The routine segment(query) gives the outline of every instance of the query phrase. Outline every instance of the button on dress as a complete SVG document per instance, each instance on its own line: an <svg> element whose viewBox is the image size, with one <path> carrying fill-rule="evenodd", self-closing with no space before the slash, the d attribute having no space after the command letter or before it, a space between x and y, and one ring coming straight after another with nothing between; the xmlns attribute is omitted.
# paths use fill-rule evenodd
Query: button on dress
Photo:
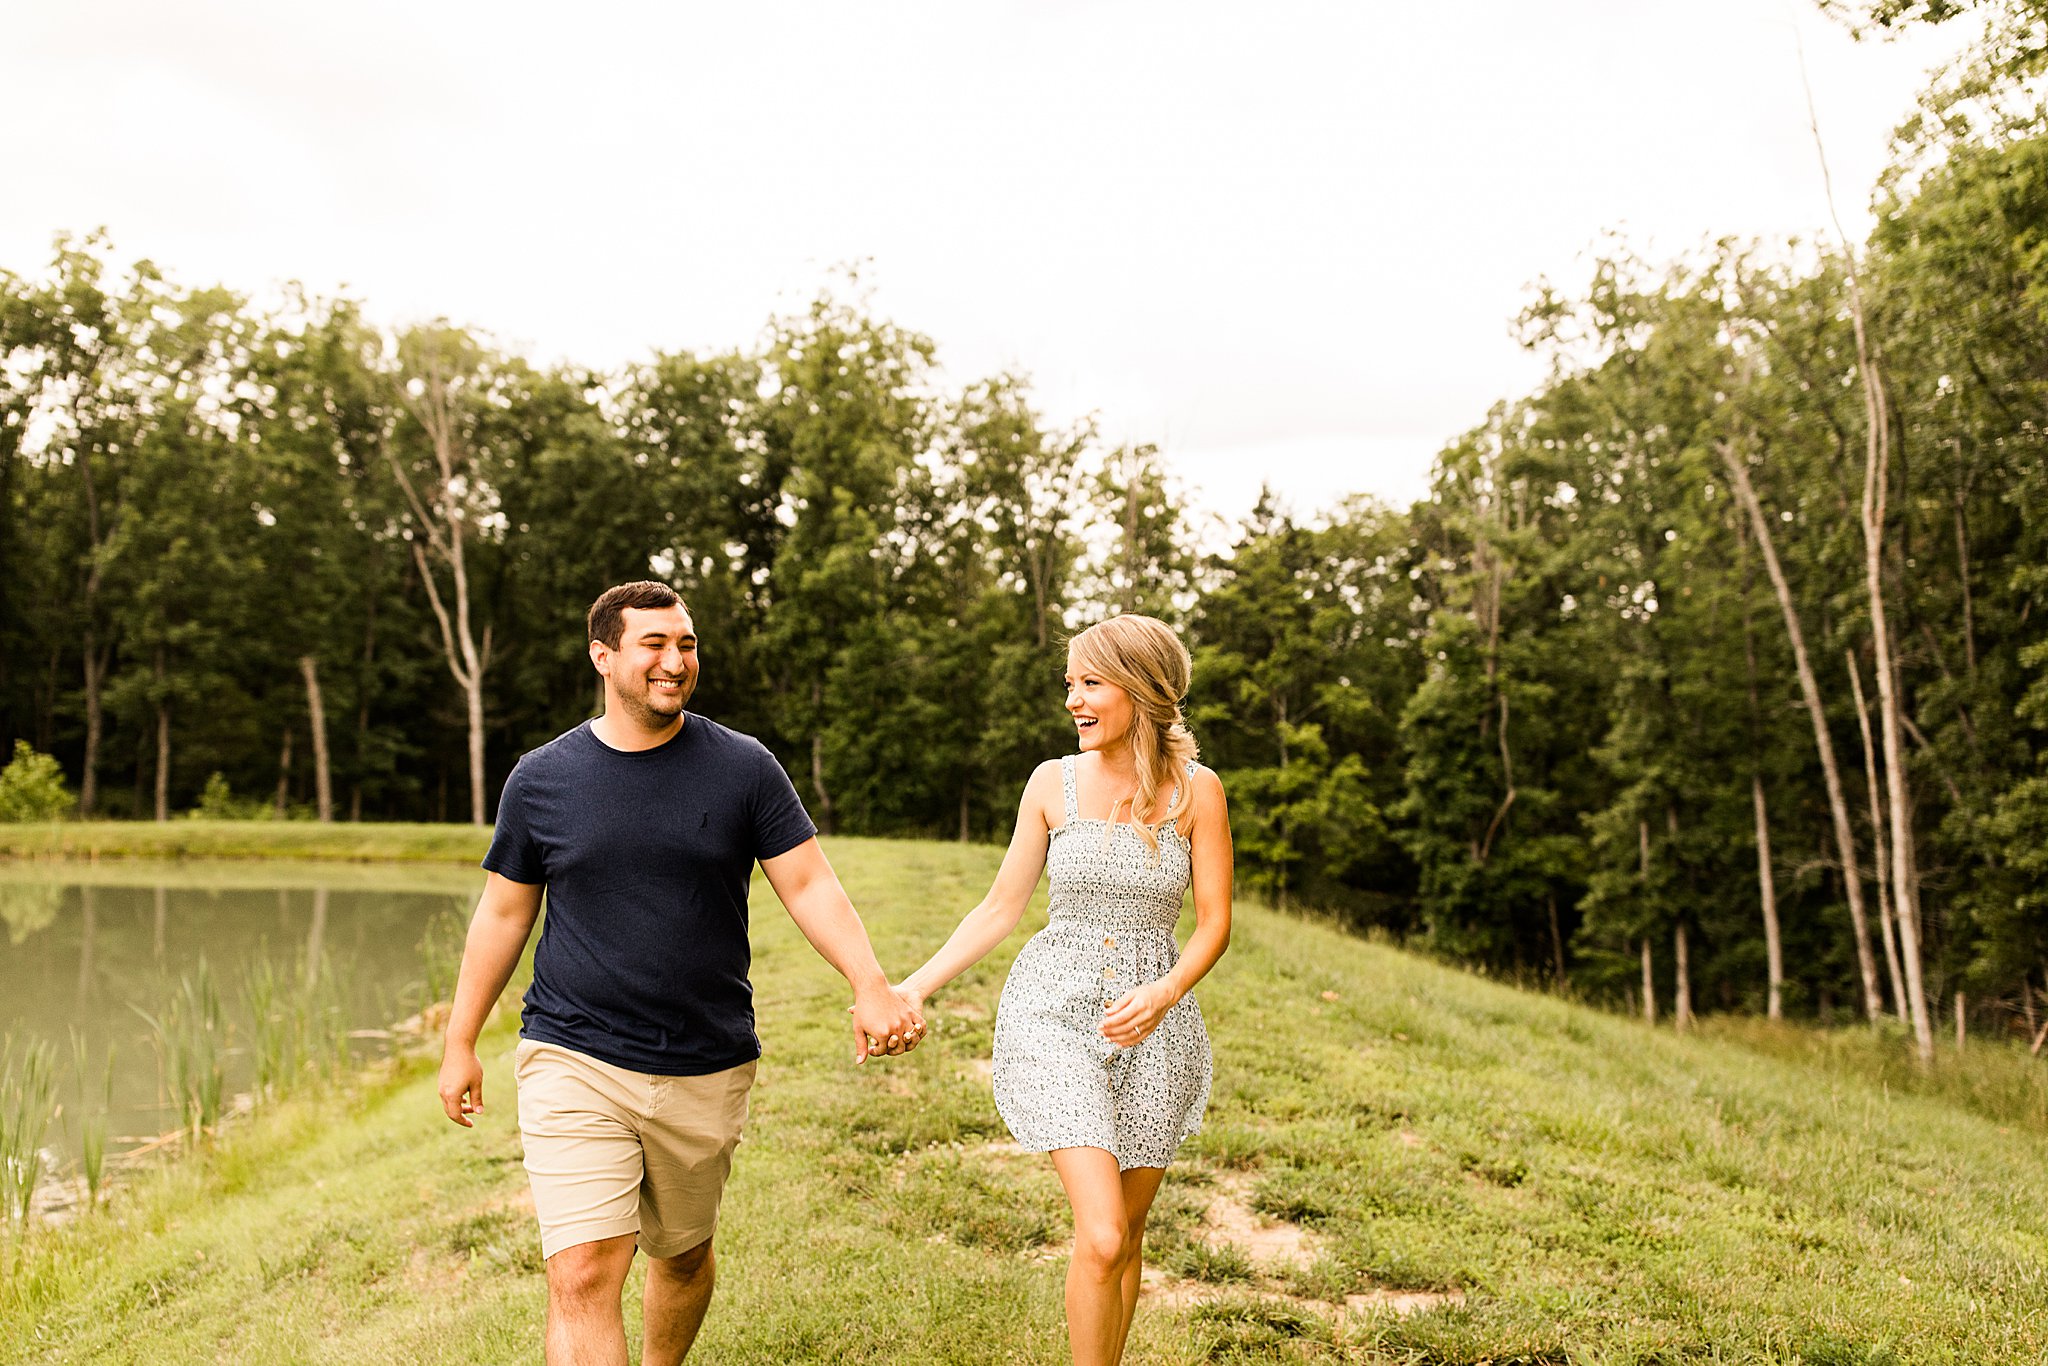
<svg viewBox="0 0 2048 1366"><path fill-rule="evenodd" d="M1184 1140L1198 1132L1212 1082L1212 1053L1201 1013L1191 993L1170 1008L1153 1033L1133 1048L1119 1048L1099 1032L1105 1008L1131 989L1169 973L1180 956L1174 931L1192 874L1189 845L1172 825L1159 827L1157 854L1130 823L1082 819L1077 814L1075 755L1062 758L1064 823L1052 832L1046 860L1050 878L1050 923L1027 942L1012 966L999 1002L993 1049L993 1080L996 1106L1020 1147L1034 1152L1089 1145L1110 1151L1122 1170L1166 1166Z"/></svg>

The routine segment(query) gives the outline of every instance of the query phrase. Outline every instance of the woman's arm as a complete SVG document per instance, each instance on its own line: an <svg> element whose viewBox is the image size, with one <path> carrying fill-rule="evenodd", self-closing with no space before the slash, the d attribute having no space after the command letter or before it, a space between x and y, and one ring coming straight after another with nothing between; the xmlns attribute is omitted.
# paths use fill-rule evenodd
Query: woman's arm
<svg viewBox="0 0 2048 1366"><path fill-rule="evenodd" d="M1214 772L1203 766L1194 775L1196 799L1190 838L1194 903L1197 923L1174 970L1155 980L1132 989L1105 1011L1101 1033L1120 1047L1135 1046L1151 1033L1165 1014L1207 974L1227 948L1230 934L1233 875L1233 855L1224 789Z"/></svg>
<svg viewBox="0 0 2048 1366"><path fill-rule="evenodd" d="M897 988L918 1009L924 1000L981 959L1015 929L1037 885L1045 864L1050 832L1045 815L1048 796L1056 794L1059 783L1058 761L1046 761L1034 771L1021 798L1014 834L997 875L986 897L964 917L943 946Z"/></svg>

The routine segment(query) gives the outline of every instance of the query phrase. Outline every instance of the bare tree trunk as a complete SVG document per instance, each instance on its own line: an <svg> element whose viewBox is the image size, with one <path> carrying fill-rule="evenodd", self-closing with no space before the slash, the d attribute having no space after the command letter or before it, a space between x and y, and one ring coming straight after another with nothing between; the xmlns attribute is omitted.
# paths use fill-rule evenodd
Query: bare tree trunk
<svg viewBox="0 0 2048 1366"><path fill-rule="evenodd" d="M1049 538L1034 541L1027 537L1025 541L1025 560L1030 576L1034 598L1035 644L1042 650L1049 643L1048 618L1048 586L1050 549Z"/></svg>
<svg viewBox="0 0 2048 1366"><path fill-rule="evenodd" d="M971 828L971 780L963 778L959 796L959 811L958 838L960 843L965 844L970 842Z"/></svg>
<svg viewBox="0 0 2048 1366"><path fill-rule="evenodd" d="M323 700L317 673L317 659L311 655L305 655L299 661L306 687L314 758L317 812L320 823L330 823L333 819L333 801L330 764Z"/></svg>
<svg viewBox="0 0 2048 1366"><path fill-rule="evenodd" d="M165 689L167 670L164 646L158 645L154 655L154 673L157 689L155 705L156 721L156 751L154 797L154 819L160 823L168 821L168 794L171 753L170 726L170 708Z"/></svg>
<svg viewBox="0 0 2048 1366"><path fill-rule="evenodd" d="M472 521L463 490L477 478L448 384L449 378L430 357L417 395L401 383L399 394L430 439L437 467L431 503L422 499L390 444L385 446L387 460L423 534L410 543L442 638L445 662L464 695L467 718L471 824L486 824L483 679L492 659L492 629L486 625L480 639L474 625L465 549ZM443 598L428 556L428 550L451 573L453 616Z"/></svg>
<svg viewBox="0 0 2048 1366"><path fill-rule="evenodd" d="M1676 978L1675 986L1674 1023L1677 1032L1685 1032L1690 1029L1693 1019L1689 973L1689 947L1687 926L1682 916L1676 923L1674 934L1675 968Z"/></svg>
<svg viewBox="0 0 2048 1366"><path fill-rule="evenodd" d="M1910 800L1905 769L1900 704L1882 581L1889 461L1889 419L1883 385L1866 337L1860 295L1851 264L1850 287L1860 372L1863 376L1868 427L1866 470L1862 509L1866 585L1873 638L1886 777L1889 794L1894 904L1897 908L1901 955L1917 1051L1924 1065L1933 1062L1933 1041L1924 988Z"/></svg>
<svg viewBox="0 0 2048 1366"><path fill-rule="evenodd" d="M372 667L374 663L376 612L376 594L372 592L366 596L366 624L363 650L358 667L357 710L355 745L355 770L351 786L349 820L359 823L362 818L364 776L367 770Z"/></svg>
<svg viewBox="0 0 2048 1366"><path fill-rule="evenodd" d="M99 759L104 733L103 687L109 663L108 654L100 645L96 628L91 621L91 595L87 595L86 622L83 628L84 679L86 729L80 802L80 815L88 818L97 813Z"/></svg>
<svg viewBox="0 0 2048 1366"><path fill-rule="evenodd" d="M1955 1044L1958 1055L1964 1050L1966 1039L1966 997L1964 991L1958 990L1954 998L1955 1032Z"/></svg>
<svg viewBox="0 0 2048 1366"><path fill-rule="evenodd" d="M146 762L146 757L153 751L153 735L139 738L133 768L133 791L132 808L139 813L149 805L149 789L153 767L153 762Z"/></svg>
<svg viewBox="0 0 2048 1366"><path fill-rule="evenodd" d="M1554 973L1556 985L1562 987L1568 983L1565 952L1562 936L1555 891L1547 893L1548 920L1554 959Z"/></svg>
<svg viewBox="0 0 2048 1366"><path fill-rule="evenodd" d="M1866 461L1860 518L1865 549L1865 578L1874 647L1887 784L1890 798L1894 903L1897 907L1901 955L1918 1057L1924 1065L1932 1065L1934 1045L1924 987L1909 793L1905 769L1898 692L1882 577L1890 453L1890 417L1884 382L1870 341L1855 253L1836 213L1835 227L1843 243L1848 297L1866 416ZM1810 117L1830 210L1834 213L1832 187L1809 83L1807 90Z"/></svg>
<svg viewBox="0 0 2048 1366"><path fill-rule="evenodd" d="M1767 1017L1772 1020L1782 1020L1783 955L1771 853L1767 801L1761 773L1753 770L1752 781L1758 860L1759 890L1766 941L1768 985Z"/></svg>
<svg viewBox="0 0 2048 1366"><path fill-rule="evenodd" d="M817 823L821 833L831 835L835 829L833 800L825 781L823 758L823 735L814 732L811 743L811 773L812 783L817 802Z"/></svg>
<svg viewBox="0 0 2048 1366"><path fill-rule="evenodd" d="M96 813L98 797L98 767L104 731L103 687L111 661L111 645L103 645L99 639L97 605L102 579L102 530L99 499L92 461L92 440L86 437L77 405L85 390L82 384L73 397L72 416L81 436L75 455L86 500L89 566L83 586L81 610L84 684L87 722L80 803L80 816L91 817Z"/></svg>
<svg viewBox="0 0 2048 1366"><path fill-rule="evenodd" d="M1643 995L1643 1017L1646 1025L1654 1026L1656 1022L1656 1002L1651 942L1646 933L1642 938L1640 947ZM1650 876L1650 842L1647 819L1639 819L1639 884L1646 903Z"/></svg>
<svg viewBox="0 0 2048 1366"><path fill-rule="evenodd" d="M1851 822L1825 709L1807 651L1802 628L1786 576L1776 554L1771 529L1741 458L1731 443L1723 442L1717 447L1737 497L1747 513L1777 597L1794 656L1796 671L1820 758L1852 926L1866 1016L1873 1021L1882 1014L1875 959L1872 954Z"/></svg>
<svg viewBox="0 0 2048 1366"><path fill-rule="evenodd" d="M2034 1032L2030 1048L2030 1056L2038 1056L2042 1051L2044 1043L2048 1043L2048 1021L2044 1021ZM2024 995L2032 991L2023 978L2022 990ZM2048 1005L2048 990L2042 993L2042 1002ZM2029 1025L2032 1026L2032 1013L2030 1009L2029 1014ZM2048 971L2044 971L2044 980L2048 980Z"/></svg>
<svg viewBox="0 0 2048 1366"><path fill-rule="evenodd" d="M1879 926L1895 1012L1901 1023L1910 1023L1910 1013L1897 943L1897 929L1890 902L1890 875L1889 846L1876 757L1870 728L1867 703L1860 679L1860 667L1853 651L1844 651L1857 712L1867 783L1876 865Z"/></svg>
<svg viewBox="0 0 2048 1366"><path fill-rule="evenodd" d="M465 688L468 720L468 759L470 798L470 820L473 825L486 825L484 702L480 678Z"/></svg>
<svg viewBox="0 0 2048 1366"><path fill-rule="evenodd" d="M1770 844L1768 807L1761 766L1752 767L1752 785L1758 859L1759 897L1767 951L1767 1019L1782 1020L1783 955ZM1764 752L1763 738L1759 731L1760 705L1757 664L1748 593L1753 581L1746 553L1744 557L1742 625L1745 653L1750 735L1753 753L1760 755Z"/></svg>
<svg viewBox="0 0 2048 1366"><path fill-rule="evenodd" d="M285 818L288 810L289 782L293 753L293 726L287 725L283 730L280 752L278 777L274 803L275 813L279 819Z"/></svg>
<svg viewBox="0 0 2048 1366"><path fill-rule="evenodd" d="M1488 527L1507 527L1507 511L1500 495L1498 461L1493 459L1481 484L1479 516L1471 557L1472 572L1485 586L1474 594L1473 614L1475 625L1485 634L1484 675L1488 690L1494 694L1499 724L1497 746L1502 762L1503 797L1476 849L1475 861L1484 864L1518 794L1515 779L1509 733L1510 713L1509 700L1500 679L1500 639L1504 609L1504 587L1510 570L1504 557L1494 552ZM1488 724L1483 717L1480 734L1483 741Z"/></svg>

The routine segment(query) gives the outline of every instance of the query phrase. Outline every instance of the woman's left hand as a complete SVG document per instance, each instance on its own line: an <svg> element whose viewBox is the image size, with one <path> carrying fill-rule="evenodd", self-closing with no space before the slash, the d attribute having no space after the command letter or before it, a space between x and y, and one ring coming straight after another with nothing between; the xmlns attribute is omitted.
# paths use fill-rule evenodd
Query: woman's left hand
<svg viewBox="0 0 2048 1366"><path fill-rule="evenodd" d="M1135 987L1106 1009L1100 1032L1118 1047L1134 1047L1152 1034L1166 1014L1179 998L1172 988L1161 979Z"/></svg>

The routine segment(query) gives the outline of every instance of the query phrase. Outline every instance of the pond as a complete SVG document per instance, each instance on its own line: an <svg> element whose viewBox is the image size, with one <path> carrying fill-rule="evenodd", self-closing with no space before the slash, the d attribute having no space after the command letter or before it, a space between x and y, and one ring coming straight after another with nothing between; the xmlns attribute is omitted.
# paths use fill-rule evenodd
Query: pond
<svg viewBox="0 0 2048 1366"><path fill-rule="evenodd" d="M61 1115L46 1133L45 1151L66 1167L78 1155L80 1116L106 1109L107 1150L129 1149L181 1124L166 1087L164 1038L155 1026L209 983L219 997L226 1094L247 1091L255 1078L257 1032L251 1002L268 985L278 998L304 1011L315 1001L328 1047L367 1056L380 1047L376 1031L420 1010L430 977L445 995L460 953L460 932L484 879L482 872L447 866L401 867L187 861L173 864L0 864L0 1032L16 1045L44 1039L54 1046Z"/></svg>

